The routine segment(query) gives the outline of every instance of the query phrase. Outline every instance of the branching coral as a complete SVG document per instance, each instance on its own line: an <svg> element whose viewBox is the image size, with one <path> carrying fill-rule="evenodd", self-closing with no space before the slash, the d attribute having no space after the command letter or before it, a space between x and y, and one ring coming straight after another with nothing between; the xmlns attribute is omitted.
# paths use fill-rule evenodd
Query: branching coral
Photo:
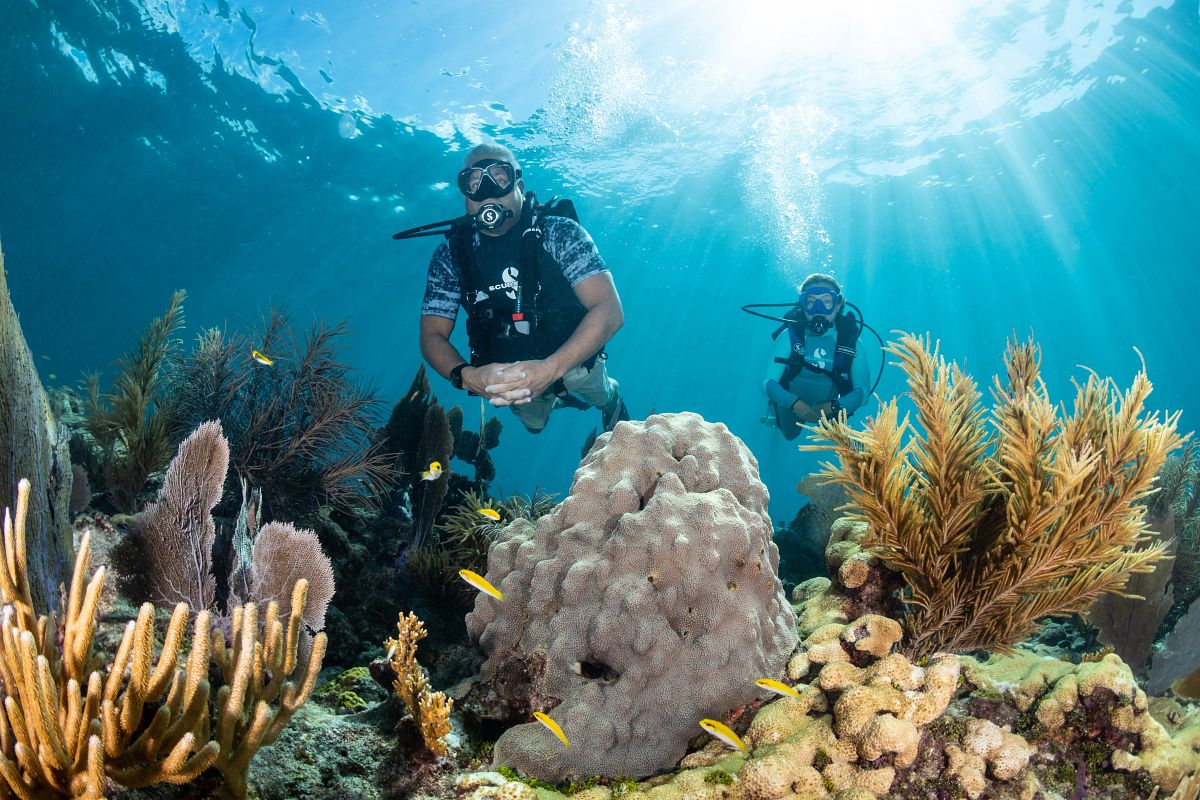
<svg viewBox="0 0 1200 800"><path fill-rule="evenodd" d="M1040 351L1034 343L1010 343L1006 356L1007 379L995 379L990 431L975 382L955 364L946 362L928 340L907 335L888 348L906 372L920 430L915 430L893 399L858 431L843 419L823 419L815 428L829 443L808 448L835 452L839 464L826 464L826 472L846 489L859 517L870 524L870 544L885 563L904 577L908 650L915 655L986 648L1006 649L1027 636L1042 617L1080 612L1104 592L1122 592L1130 573L1149 571L1164 555L1165 542L1144 546L1146 509L1138 501L1147 496L1167 455L1180 444L1176 414L1163 419L1144 413L1151 385L1143 369L1123 395L1095 374L1077 388L1073 414L1060 418L1040 377Z"/></svg>
<svg viewBox="0 0 1200 800"><path fill-rule="evenodd" d="M423 624L415 614L410 612L399 616L397 624L398 636L385 642L388 649L390 665L395 675L393 687L408 709L421 734L427 748L436 755L444 755L448 752L443 739L450 731L450 712L454 703L441 692L431 691L423 668L417 663L416 656L417 644L427 635Z"/></svg>
<svg viewBox="0 0 1200 800"><path fill-rule="evenodd" d="M223 773L236 797L245 797L248 762L258 748L273 741L292 714L309 696L325 650L324 634L318 637L305 667L297 670L296 651L307 583L298 581L293 592L290 622L285 633L274 602L269 605L261 635L254 605L234 609L234 647L226 648L223 633L210 630L209 612L198 612L186 658L179 659L190 610L183 602L175 607L157 660L155 656L154 606L144 603L136 621L129 622L111 665L106 668L91 648L106 570L100 568L89 579L90 541L86 535L78 551L61 630L53 617L35 617L26 572L25 528L30 484L21 481L15 516L5 515L3 551L0 555L0 598L6 604L0 618L0 677L3 681L4 713L0 718L0 794L26 799L68 797L98 800L104 796L106 778L131 789L159 782L187 783L212 765ZM225 683L217 693L215 719L209 714L209 654L221 668Z"/></svg>
<svg viewBox="0 0 1200 800"><path fill-rule="evenodd" d="M214 631L212 642L213 658L225 680L215 697L219 714L214 739L221 748L213 766L220 771L238 798L246 795L249 761L259 748L274 742L290 718L310 696L321 667L327 643L325 633L319 633L313 641L305 663L301 667L298 657L305 634L301 627L309 588L306 580L300 579L294 583L289 614L281 620L276 601L267 603L265 619L259 625L255 603L233 609L231 646L227 647L223 633Z"/></svg>
<svg viewBox="0 0 1200 800"><path fill-rule="evenodd" d="M99 461L106 490L114 506L125 513L135 510L138 495L150 473L162 467L170 457L173 411L170 393L166 392L163 378L177 345L175 336L183 324L183 302L186 294L181 290L174 293L167 311L153 321L143 334L136 348L118 362L121 370L108 393L101 394L99 375L94 373L87 377L87 414L84 427L99 447Z"/></svg>
<svg viewBox="0 0 1200 800"><path fill-rule="evenodd" d="M390 461L371 441L376 423L376 393L354 383L350 367L338 359L338 342L347 332L344 325L329 326L317 321L305 336L294 329L286 314L272 309L261 331L252 338L207 331L173 377L172 392L177 401L176 437L205 421L220 419L231 442L231 465L237 474L259 489L275 510L306 511L320 499L336 504L377 498L393 479ZM271 357L275 364L266 367L251 357L252 348Z"/></svg>

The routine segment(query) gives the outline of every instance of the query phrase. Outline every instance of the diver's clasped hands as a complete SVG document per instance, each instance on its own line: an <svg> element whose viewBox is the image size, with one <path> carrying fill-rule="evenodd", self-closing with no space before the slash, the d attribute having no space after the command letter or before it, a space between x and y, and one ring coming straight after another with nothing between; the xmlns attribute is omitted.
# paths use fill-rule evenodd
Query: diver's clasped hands
<svg viewBox="0 0 1200 800"><path fill-rule="evenodd" d="M560 377L556 363L548 359L540 359L501 364L495 363L465 370L462 374L464 387L488 400L495 407L527 404L540 395Z"/></svg>

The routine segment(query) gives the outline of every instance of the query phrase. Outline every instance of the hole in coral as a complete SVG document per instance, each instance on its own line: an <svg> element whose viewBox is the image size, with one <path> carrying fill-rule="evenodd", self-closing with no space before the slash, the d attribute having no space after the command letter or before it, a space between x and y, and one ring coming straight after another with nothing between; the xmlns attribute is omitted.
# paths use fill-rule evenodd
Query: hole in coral
<svg viewBox="0 0 1200 800"><path fill-rule="evenodd" d="M605 684L610 684L616 682L620 675L611 667L599 661L589 660L578 662L577 667L578 674L589 680L596 680Z"/></svg>
<svg viewBox="0 0 1200 800"><path fill-rule="evenodd" d="M737 591L738 586L736 582L731 580L727 583L727 588L732 591Z"/></svg>

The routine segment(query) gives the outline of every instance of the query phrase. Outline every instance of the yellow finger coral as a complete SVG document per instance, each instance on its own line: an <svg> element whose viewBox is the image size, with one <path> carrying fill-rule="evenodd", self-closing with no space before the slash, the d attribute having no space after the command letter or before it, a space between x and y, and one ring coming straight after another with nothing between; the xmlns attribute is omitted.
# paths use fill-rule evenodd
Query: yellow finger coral
<svg viewBox="0 0 1200 800"><path fill-rule="evenodd" d="M450 717L453 701L441 692L434 692L429 689L423 668L417 663L416 656L417 643L426 637L427 633L421 620L413 613L400 614L397 622L398 636L386 642L391 667L395 675L393 686L398 696L403 700L420 731L427 748L436 755L446 755L447 748L443 739L451 730Z"/></svg>
<svg viewBox="0 0 1200 800"><path fill-rule="evenodd" d="M4 714L0 714L0 796L8 797L4 787L23 800L69 797L96 800L103 797L106 778L131 789L159 782L187 783L213 765L224 774L235 796L245 797L248 760L261 745L272 742L293 711L306 701L325 649L325 634L317 635L302 683L291 683L298 623L307 587L299 580L293 599L293 622L284 638L274 608L269 609L264 634L260 636L253 606L235 609L235 648L226 651L221 632L210 633L210 613L201 610L196 616L187 659L178 663L190 609L182 602L175 607L157 660L154 654L154 606L144 603L136 620L128 623L111 665L106 670L91 648L105 572L103 567L86 580L91 551L89 537L85 536L77 554L62 627L51 617L34 617L26 574L24 530L30 484L21 481L15 518L6 514L0 560L0 599L6 605L0 619L0 678L3 682ZM216 737L210 736L209 681L210 652L225 671L226 684L217 694ZM147 708L155 709L148 721L143 717Z"/></svg>

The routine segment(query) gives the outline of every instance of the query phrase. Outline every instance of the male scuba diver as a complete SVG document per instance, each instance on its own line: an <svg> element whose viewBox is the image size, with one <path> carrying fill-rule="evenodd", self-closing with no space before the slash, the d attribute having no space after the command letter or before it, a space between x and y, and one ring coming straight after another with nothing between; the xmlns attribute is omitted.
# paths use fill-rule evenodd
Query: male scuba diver
<svg viewBox="0 0 1200 800"><path fill-rule="evenodd" d="M846 302L837 279L827 274L813 273L802 282L797 305L783 317L784 325L775 332L776 346L774 356L763 384L763 390L769 401L768 415L763 421L776 425L788 441L800 436L802 425L816 422L823 416L835 416L843 411L850 416L867 400L870 375L866 357L857 357L857 343L864 325L861 319L845 311Z"/></svg>
<svg viewBox="0 0 1200 800"><path fill-rule="evenodd" d="M494 142L475 146L466 157L456 182L465 199L466 216L396 234L396 238L443 233L448 240L436 248L430 260L420 323L420 348L427 363L456 387L487 399L493 406L509 406L531 433L541 433L556 407L600 408L605 431L629 417L614 380L606 374L604 346L624 323L622 307L612 277L588 232L578 223L570 200L539 205L533 193L526 194L520 166L511 150ZM460 303L466 310L470 358L465 360L450 342ZM449 230L427 230L449 224Z"/></svg>

